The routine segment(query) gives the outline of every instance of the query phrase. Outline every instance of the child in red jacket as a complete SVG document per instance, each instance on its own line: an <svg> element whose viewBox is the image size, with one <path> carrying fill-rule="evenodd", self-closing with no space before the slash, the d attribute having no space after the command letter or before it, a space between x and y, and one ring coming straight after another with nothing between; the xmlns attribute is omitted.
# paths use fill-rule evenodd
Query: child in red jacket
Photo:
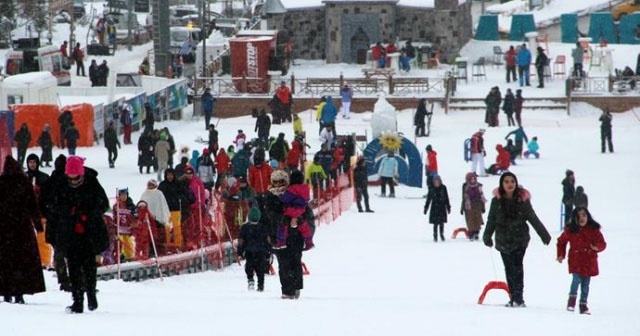
<svg viewBox="0 0 640 336"><path fill-rule="evenodd" d="M496 163L491 165L486 171L487 173L495 175L499 175L508 170L510 166L511 160L509 152L500 144L496 144L496 150L498 154L496 158Z"/></svg>
<svg viewBox="0 0 640 336"><path fill-rule="evenodd" d="M557 241L557 260L560 264L565 259L566 253L566 245L570 244L568 265L569 267L569 273L573 276L571 284L567 306L567 311L574 311L577 297L577 292L579 285L581 288L581 293L579 303L580 314L590 314L587 304L589 290L590 278L599 274L598 263L598 253L604 250L607 245L600 230L601 226L591 216L586 207L578 207L573 211L570 223L566 225L563 232Z"/></svg>

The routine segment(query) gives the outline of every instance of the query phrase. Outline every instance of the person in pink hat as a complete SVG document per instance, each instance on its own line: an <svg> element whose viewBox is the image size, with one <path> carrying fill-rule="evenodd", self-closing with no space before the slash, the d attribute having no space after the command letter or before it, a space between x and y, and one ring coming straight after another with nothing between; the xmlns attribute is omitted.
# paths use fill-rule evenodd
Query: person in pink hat
<svg viewBox="0 0 640 336"><path fill-rule="evenodd" d="M84 305L84 293L87 295L88 309L92 311L98 308L96 293L96 266L95 257L110 246L107 229L102 216L109 209L109 201L103 188L97 179L98 173L93 169L84 167L84 158L77 156L69 156L65 168L65 172L67 183L62 183L56 191L57 197L51 207L52 214L58 218L59 225L52 234L54 238L53 244L56 250L65 255L68 264L73 302L67 309L67 313L83 313Z"/></svg>

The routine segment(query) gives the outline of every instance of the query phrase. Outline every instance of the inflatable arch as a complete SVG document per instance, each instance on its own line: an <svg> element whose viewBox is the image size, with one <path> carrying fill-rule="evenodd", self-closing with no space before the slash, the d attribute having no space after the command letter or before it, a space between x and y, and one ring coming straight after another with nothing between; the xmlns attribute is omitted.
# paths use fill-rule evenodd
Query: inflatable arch
<svg viewBox="0 0 640 336"><path fill-rule="evenodd" d="M401 143L399 150L394 156L398 163L399 182L408 186L422 188L423 168L423 164L420 152L412 142L400 135ZM364 151L364 157L367 163L367 172L369 177L375 177L377 180L379 166L381 158L388 152L383 146L379 138L376 138L368 144Z"/></svg>

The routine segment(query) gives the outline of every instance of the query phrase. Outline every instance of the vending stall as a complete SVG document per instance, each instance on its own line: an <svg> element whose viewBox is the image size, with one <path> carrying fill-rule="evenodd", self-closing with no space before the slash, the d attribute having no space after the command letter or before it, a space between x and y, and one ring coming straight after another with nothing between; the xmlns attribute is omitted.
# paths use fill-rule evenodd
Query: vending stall
<svg viewBox="0 0 640 336"><path fill-rule="evenodd" d="M268 74L269 68L269 58L275 47L275 36L247 36L233 38L229 40L231 56L231 73L235 87L239 92L246 93L269 93L269 78Z"/></svg>

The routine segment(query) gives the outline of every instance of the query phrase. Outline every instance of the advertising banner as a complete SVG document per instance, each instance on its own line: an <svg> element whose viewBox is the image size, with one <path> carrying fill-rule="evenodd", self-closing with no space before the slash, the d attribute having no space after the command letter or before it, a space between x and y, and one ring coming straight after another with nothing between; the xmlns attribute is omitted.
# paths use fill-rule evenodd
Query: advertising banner
<svg viewBox="0 0 640 336"><path fill-rule="evenodd" d="M275 42L275 38L271 36L259 36L257 37L241 37L233 38L229 40L231 56L231 73L235 87L239 92L248 93L269 93L269 79L268 75L269 65L269 57ZM245 83L241 77L247 77Z"/></svg>

